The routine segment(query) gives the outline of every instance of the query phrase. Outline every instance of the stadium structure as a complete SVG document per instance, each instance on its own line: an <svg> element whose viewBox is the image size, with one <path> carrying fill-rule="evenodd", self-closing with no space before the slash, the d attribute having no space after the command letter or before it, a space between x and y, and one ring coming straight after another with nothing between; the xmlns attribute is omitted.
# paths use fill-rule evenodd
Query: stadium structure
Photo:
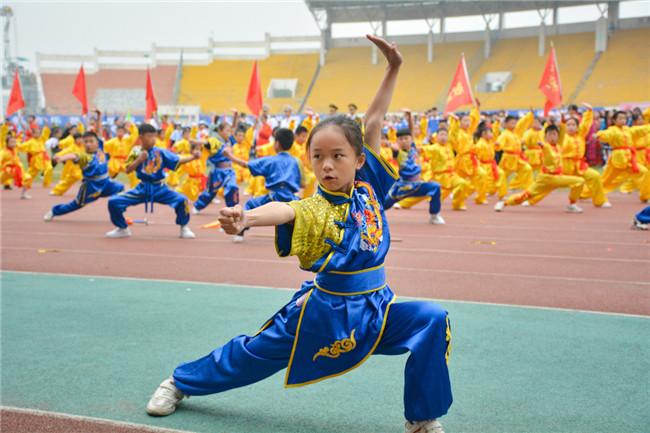
<svg viewBox="0 0 650 433"><path fill-rule="evenodd" d="M405 106L420 111L443 103L460 55L464 53L475 92L485 110L540 108L545 100L537 88L551 43L557 52L565 103L588 101L595 106L649 105L650 99L650 17L620 18L621 2L559 1L506 2L498 1L341 1L307 0L306 4L317 23L321 35L280 37L267 34L264 40L256 42L226 42L209 39L204 47L174 47L154 45L147 51L97 49L90 55L37 54L37 74L40 85L40 108L47 114L78 113L79 107L70 90L80 64L85 66L90 102L105 112L144 112L144 68L151 68L161 114L188 115L223 112L233 106L243 108L253 60L258 60L265 99L273 112L280 112L287 103L299 110L310 107L319 112L326 112L330 102L342 107L354 101L363 112L384 72L380 56L363 37L333 37L333 26L348 23L368 23L374 32L398 43L406 59L391 109L396 111ZM597 7L601 17L592 21L563 24L557 19L562 9L586 5ZM399 22L425 22L429 32L407 35L390 35L390 23ZM452 23L460 17L480 17L483 26L472 31L451 31ZM539 21L537 26L516 27L519 13L536 13Z"/></svg>

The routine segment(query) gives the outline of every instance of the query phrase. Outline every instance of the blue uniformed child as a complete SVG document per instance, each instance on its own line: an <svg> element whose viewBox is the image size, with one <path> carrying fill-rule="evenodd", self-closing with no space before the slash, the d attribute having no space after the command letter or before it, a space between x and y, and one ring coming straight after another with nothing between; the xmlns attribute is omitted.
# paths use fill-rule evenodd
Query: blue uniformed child
<svg viewBox="0 0 650 433"><path fill-rule="evenodd" d="M171 377L162 382L147 405L147 413L162 416L171 414L185 396L213 394L254 383L286 368L285 387L295 387L310 384L345 373L359 366L372 354L396 355L411 352L406 363L404 401L407 432L443 432L437 418L446 414L453 400L447 366L451 336L447 312L435 303L421 301L394 303L396 297L386 283L384 260L390 246L390 234L383 207L384 199L398 176L385 160L379 156L381 126L393 93L402 58L395 45L374 36L368 36L388 60L386 75L366 114L364 138L357 122L344 116L328 118L314 128L307 143L311 163L319 183L317 194L299 201L268 203L258 208L246 211L239 206L222 209L220 220L225 232L233 235L250 226L276 226L276 247L280 256L297 255L302 269L316 273L314 281L306 281L295 295L252 336L240 335L202 358L178 366Z"/></svg>
<svg viewBox="0 0 650 433"><path fill-rule="evenodd" d="M232 163L224 153L225 149L230 149L232 145L236 143L235 139L231 134L231 127L228 123L222 122L216 128L217 136L209 138L203 143L210 153L210 155L207 160L210 170L207 187L199 197L192 209L192 214L197 214L209 205L215 197L219 189L223 188L225 201L227 206L233 206L239 203L239 188L236 181L236 174L232 167Z"/></svg>
<svg viewBox="0 0 650 433"><path fill-rule="evenodd" d="M424 199L429 198L429 223L439 225L446 224L440 213L441 207L441 193L440 186L436 181L424 182L420 180L422 169L418 162L418 150L412 139L410 129L403 128L397 131L397 143L399 148L397 156L397 160L399 168L399 180L393 184L383 204L385 209L389 209L398 202L409 197L421 197Z"/></svg>
<svg viewBox="0 0 650 433"><path fill-rule="evenodd" d="M89 131L79 136L83 139L84 147L84 151L77 153L70 153L60 156L55 156L54 159L57 163L63 163L67 161L72 161L80 166L83 176L82 184L74 200L70 202L56 205L49 211L43 217L45 221L50 221L55 217L61 216L80 209L86 205L93 202L102 197L109 197L121 192L125 188L122 184L109 179L108 168L108 158L102 149L102 144L95 132ZM75 140L79 137L75 136Z"/></svg>
<svg viewBox="0 0 650 433"><path fill-rule="evenodd" d="M157 135L156 128L148 124L142 124L139 128L139 134L141 145L133 148L127 160L126 174L136 171L137 178L141 181L134 189L124 192L109 199L108 206L111 222L117 227L105 235L110 238L119 238L130 237L131 233L123 214L128 207L144 203L146 212L153 211L153 203L159 203L168 205L176 211L176 224L180 226L180 238L195 239L194 233L188 227L190 217L189 212L190 205L187 197L169 188L165 182L165 169L175 170L181 165L199 158L201 153L197 150L190 156L181 157L166 149L155 147Z"/></svg>
<svg viewBox="0 0 650 433"><path fill-rule="evenodd" d="M289 202L300 199L296 194L300 191L301 183L301 168L298 159L288 153L294 142L294 134L289 128L278 128L274 133L274 148L276 155L247 161L235 156L230 148L225 149L224 154L234 163L250 170L252 176L263 176L265 180L265 187L270 193L257 197L249 198L244 206L244 210L254 209L272 201ZM243 242L244 232L233 236L233 241L237 243Z"/></svg>

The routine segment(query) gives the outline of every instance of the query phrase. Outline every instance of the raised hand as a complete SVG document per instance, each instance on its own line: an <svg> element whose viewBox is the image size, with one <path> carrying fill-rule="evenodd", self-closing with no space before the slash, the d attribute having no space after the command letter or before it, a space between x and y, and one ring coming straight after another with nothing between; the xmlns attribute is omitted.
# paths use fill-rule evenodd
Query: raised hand
<svg viewBox="0 0 650 433"><path fill-rule="evenodd" d="M402 64L403 60L401 53L398 51L397 46L394 42L390 43L383 39L377 36L367 34L366 36L382 53L391 67L398 67Z"/></svg>
<svg viewBox="0 0 650 433"><path fill-rule="evenodd" d="M247 219L244 211L240 205L237 205L233 207L222 208L220 211L220 215L218 219L223 229L227 234L236 235L240 233L247 228Z"/></svg>

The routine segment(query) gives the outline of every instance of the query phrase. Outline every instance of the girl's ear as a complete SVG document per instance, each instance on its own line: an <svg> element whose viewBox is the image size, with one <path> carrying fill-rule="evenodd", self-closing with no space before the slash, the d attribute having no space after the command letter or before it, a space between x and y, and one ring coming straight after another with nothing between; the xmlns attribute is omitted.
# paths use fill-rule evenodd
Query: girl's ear
<svg viewBox="0 0 650 433"><path fill-rule="evenodd" d="M357 157L356 170L358 170L362 168L366 161L366 158L365 153L363 153Z"/></svg>

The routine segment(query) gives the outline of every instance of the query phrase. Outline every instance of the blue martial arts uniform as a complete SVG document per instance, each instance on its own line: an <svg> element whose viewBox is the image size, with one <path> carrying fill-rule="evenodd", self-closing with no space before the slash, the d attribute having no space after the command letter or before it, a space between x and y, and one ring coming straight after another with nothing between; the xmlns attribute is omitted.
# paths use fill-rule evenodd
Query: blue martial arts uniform
<svg viewBox="0 0 650 433"><path fill-rule="evenodd" d="M248 167L252 176L263 176L265 179L265 188L270 192L264 196L250 198L245 205L245 210L253 209L273 201L288 202L300 199L295 194L300 191L301 176L300 164L297 159L285 151L275 155L248 161Z"/></svg>
<svg viewBox="0 0 650 433"><path fill-rule="evenodd" d="M635 219L642 224L650 224L650 206L648 206L641 211L635 215Z"/></svg>
<svg viewBox="0 0 650 433"><path fill-rule="evenodd" d="M220 136L208 138L211 154L207 161L211 169L209 176L207 188L202 193L194 204L194 206L197 210L201 210L208 206L215 197L219 189L223 187L225 202L228 207L232 207L239 203L239 189L236 180L236 175L231 165L231 161L224 155L223 151L225 146L232 146L235 142L234 137L230 137L229 144ZM225 168L219 168L225 163L229 166Z"/></svg>
<svg viewBox="0 0 650 433"><path fill-rule="evenodd" d="M56 205L52 209L53 216L60 216L75 211L96 200L101 197L110 197L124 190L124 186L122 184L109 179L107 162L108 158L102 150L103 146L101 140L99 150L94 153L82 153L77 155L77 162L82 169L83 178L82 183L76 197L73 201L63 204Z"/></svg>
<svg viewBox="0 0 650 433"><path fill-rule="evenodd" d="M408 152L400 150L398 157L400 179L393 184L384 203L384 208L389 209L396 203L408 197L430 197L429 208L429 212L431 215L440 213L441 206L440 185L436 182L424 182L417 180L421 172L421 167L417 162L418 150L413 142Z"/></svg>
<svg viewBox="0 0 650 433"><path fill-rule="evenodd" d="M390 234L382 204L397 175L388 164L370 149L365 148L366 162L358 172L354 187L349 194L329 191L319 186L317 194L306 199L289 203L296 215L294 222L276 227L276 248L280 256L297 255L302 268L317 273L314 281L306 281L290 301L268 320L254 336L239 336L200 359L178 366L172 374L177 388L186 395L202 395L220 392L254 383L286 368L285 387L305 385L343 374L361 364L372 354L396 355L411 352L406 364L404 398L406 419L412 421L434 419L446 414L452 402L452 397L447 362L450 350L451 332L446 310L430 302L406 302L393 304L395 297L385 280L384 259L390 247Z"/></svg>
<svg viewBox="0 0 650 433"><path fill-rule="evenodd" d="M119 228L127 228L127 223L123 215L126 208L135 205L145 203L145 211L153 212L153 203L159 203L168 205L176 211L176 224L183 226L189 223L189 203L187 197L169 188L165 183L165 169L174 170L178 168L180 157L169 150L153 147L147 151L149 158L136 168L136 176L141 182L135 188L112 197L108 202L108 207L112 223ZM138 152L134 149L127 159L128 165L138 156Z"/></svg>

